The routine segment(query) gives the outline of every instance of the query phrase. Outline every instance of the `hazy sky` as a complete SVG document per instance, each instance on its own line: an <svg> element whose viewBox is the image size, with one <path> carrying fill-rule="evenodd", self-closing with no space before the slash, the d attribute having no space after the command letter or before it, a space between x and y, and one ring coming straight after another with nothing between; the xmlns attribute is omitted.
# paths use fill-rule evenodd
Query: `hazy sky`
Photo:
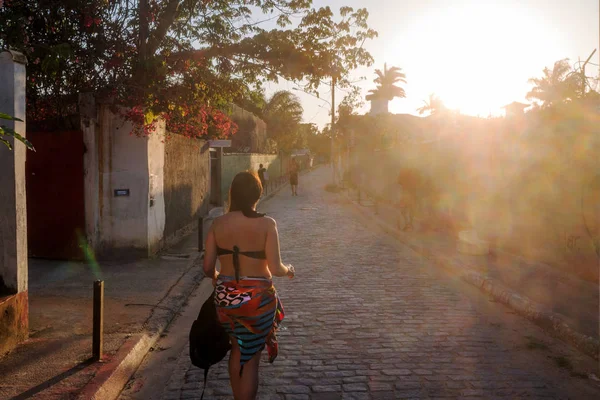
<svg viewBox="0 0 600 400"><path fill-rule="evenodd" d="M575 64L580 56L584 61L599 44L599 0L406 0L400 1L366 0L314 0L314 7L330 5L335 11L345 4L355 8L366 7L370 13L369 25L379 32L379 37L365 44L375 60L374 66L354 71L351 76L357 79L364 75L368 79L360 83L364 95L376 85L372 82L375 68L383 69L384 65L401 67L407 76L407 99L396 99L390 103L390 112L417 114L416 110L431 92L436 92L451 108L459 108L463 113L486 116L490 113L499 114L502 106L513 101L525 101L525 95L530 87L526 81L532 77L541 76L544 66L551 67L555 61L567 57ZM329 107L325 102L300 92L295 92L302 100L305 122L313 122L321 127L330 121ZM297 85L285 81L267 86L268 93L280 89L291 89ZM587 69L587 75L598 76L598 66L590 65ZM328 87L320 90L321 98L332 98ZM345 93L336 90L336 104L340 101ZM600 64L597 51L591 62ZM362 112L368 112L369 106L366 102Z"/></svg>

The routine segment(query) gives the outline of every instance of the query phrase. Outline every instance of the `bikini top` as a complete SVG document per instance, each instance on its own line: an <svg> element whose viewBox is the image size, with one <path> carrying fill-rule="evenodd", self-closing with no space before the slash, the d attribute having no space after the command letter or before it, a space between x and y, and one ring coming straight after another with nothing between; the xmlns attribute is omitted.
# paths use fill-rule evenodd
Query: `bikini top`
<svg viewBox="0 0 600 400"><path fill-rule="evenodd" d="M240 251L238 246L234 245L232 250L222 248L217 245L216 250L218 256L225 255L233 254L233 261L236 281L240 282L239 281L240 265L239 256L240 254L250 258L259 259L266 259L266 254L265 250L259 251ZM247 211L242 211L243 215L249 218L260 218L266 215L263 213L259 213L253 210Z"/></svg>

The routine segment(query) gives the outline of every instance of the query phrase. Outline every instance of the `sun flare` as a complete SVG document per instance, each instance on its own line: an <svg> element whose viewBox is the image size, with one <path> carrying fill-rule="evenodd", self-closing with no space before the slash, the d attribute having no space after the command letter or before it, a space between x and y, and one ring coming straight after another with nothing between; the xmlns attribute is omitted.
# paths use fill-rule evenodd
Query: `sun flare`
<svg viewBox="0 0 600 400"><path fill-rule="evenodd" d="M550 47L559 45L554 41L536 41L536 46L530 45L534 36L544 34L546 27L524 7L509 7L497 4L481 4L471 3L460 7L434 10L425 14L411 26L412 38L408 51L422 61L420 69L408 75L409 81L416 80L428 82L429 92L435 92L449 108L458 109L465 114L486 116L490 113L497 114L503 106L524 95L523 88L523 67L535 62L534 71L540 70L545 65L539 65L540 56L547 54ZM418 93L425 99L425 93Z"/></svg>

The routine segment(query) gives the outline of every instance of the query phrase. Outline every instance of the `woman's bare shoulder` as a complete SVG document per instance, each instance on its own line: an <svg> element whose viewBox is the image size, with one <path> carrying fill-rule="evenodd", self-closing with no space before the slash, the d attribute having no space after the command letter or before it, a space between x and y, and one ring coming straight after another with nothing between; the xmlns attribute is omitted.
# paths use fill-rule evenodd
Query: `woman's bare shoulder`
<svg viewBox="0 0 600 400"><path fill-rule="evenodd" d="M276 223L275 219L269 216L264 216L263 218L265 226L272 227L270 226L276 227Z"/></svg>
<svg viewBox="0 0 600 400"><path fill-rule="evenodd" d="M226 213L224 214L213 218L212 222L212 226L215 227L217 227L227 222L230 218L230 214Z"/></svg>

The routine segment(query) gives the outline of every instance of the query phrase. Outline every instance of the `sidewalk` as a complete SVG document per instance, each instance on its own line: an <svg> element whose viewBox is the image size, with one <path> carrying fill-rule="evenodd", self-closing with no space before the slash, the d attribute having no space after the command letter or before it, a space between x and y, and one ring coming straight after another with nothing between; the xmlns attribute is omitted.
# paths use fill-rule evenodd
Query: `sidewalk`
<svg viewBox="0 0 600 400"><path fill-rule="evenodd" d="M457 239L446 234L434 232L424 232L419 229L419 221L415 220L415 229L409 233L398 230L397 221L402 219L398 211L389 205L380 205L376 207L370 199L364 199L358 204L356 191L348 190L346 196L355 209L378 224L385 230L396 237L402 242L442 267L447 268L460 275L465 280L491 295L495 300L506 304L562 339L578 347L581 351L598 359L599 292L598 285L564 273L545 264L530 262L521 257L496 250L495 255L483 256L466 255L458 252L456 244Z"/></svg>
<svg viewBox="0 0 600 400"><path fill-rule="evenodd" d="M29 259L30 338L0 360L0 399L25 399L34 398L53 399L76 398L114 398L171 321L178 313L202 278L201 255L197 248L197 230L176 245L153 258L121 263L116 262L92 264L34 259ZM104 360L98 363L90 362L92 346L92 284L97 279L104 280ZM205 220L205 233L211 220Z"/></svg>

